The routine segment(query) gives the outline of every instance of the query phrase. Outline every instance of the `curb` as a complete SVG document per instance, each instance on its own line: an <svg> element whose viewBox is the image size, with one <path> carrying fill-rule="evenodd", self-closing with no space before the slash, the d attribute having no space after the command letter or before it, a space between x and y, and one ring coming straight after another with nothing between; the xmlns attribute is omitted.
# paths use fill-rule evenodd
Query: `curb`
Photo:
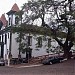
<svg viewBox="0 0 75 75"><path fill-rule="evenodd" d="M29 67L27 68L31 67L35 67L42 66L42 64L37 64L39 65L34 65L22 66L17 67L19 66L8 66L6 67L18 68L23 68L27 67L25 68Z"/></svg>

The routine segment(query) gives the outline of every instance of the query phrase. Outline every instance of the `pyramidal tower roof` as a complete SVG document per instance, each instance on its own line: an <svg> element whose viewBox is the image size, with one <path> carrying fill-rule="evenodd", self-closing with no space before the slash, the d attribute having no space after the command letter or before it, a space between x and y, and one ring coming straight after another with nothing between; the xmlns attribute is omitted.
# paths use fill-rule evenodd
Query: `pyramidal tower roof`
<svg viewBox="0 0 75 75"><path fill-rule="evenodd" d="M6 13L8 14L6 15L10 15L16 13L14 12L19 12L20 11L18 5L15 3L12 7L10 11Z"/></svg>
<svg viewBox="0 0 75 75"><path fill-rule="evenodd" d="M4 27L5 26L7 25L7 21L5 17L5 13L4 15L3 13L0 19L2 22Z"/></svg>
<svg viewBox="0 0 75 75"><path fill-rule="evenodd" d="M19 8L17 4L16 3L12 6L11 10L14 11L18 12L19 10Z"/></svg>

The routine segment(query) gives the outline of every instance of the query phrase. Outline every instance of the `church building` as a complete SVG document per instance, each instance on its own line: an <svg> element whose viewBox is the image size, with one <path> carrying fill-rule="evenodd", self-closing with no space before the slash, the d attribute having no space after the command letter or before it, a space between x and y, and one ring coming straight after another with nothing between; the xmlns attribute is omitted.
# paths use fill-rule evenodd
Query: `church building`
<svg viewBox="0 0 75 75"><path fill-rule="evenodd" d="M7 59L8 59L8 54L11 54L12 58L18 58L19 53L20 54L22 58L28 58L28 53L30 58L33 57L37 57L38 56L47 55L48 54L47 49L49 48L45 45L47 45L51 44L57 46L58 45L56 41L55 40L52 42L51 43L52 39L48 39L50 38L48 36L46 41L42 41L43 38L42 37L39 43L40 46L41 44L41 47L37 48L36 46L37 40L36 42L35 35L34 37L31 33L30 38L27 37L30 35L26 34L25 38L26 38L29 45L31 49L31 51L27 52L24 53L19 51L18 49L19 45L16 41L16 39L18 35L17 33L11 33L11 27L17 25L21 23L16 20L18 16L16 15L15 14L15 13L20 11L20 10L17 4L16 3L12 6L11 10L9 10L6 14L8 15L7 19L8 18L6 21L5 14L2 14L1 18L0 19L0 58ZM42 35L38 35L36 36L40 36Z"/></svg>

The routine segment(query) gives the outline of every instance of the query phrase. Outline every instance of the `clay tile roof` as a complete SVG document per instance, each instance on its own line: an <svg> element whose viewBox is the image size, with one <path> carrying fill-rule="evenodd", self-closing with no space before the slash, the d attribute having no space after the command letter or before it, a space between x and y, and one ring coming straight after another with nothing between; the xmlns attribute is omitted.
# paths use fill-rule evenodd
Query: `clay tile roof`
<svg viewBox="0 0 75 75"><path fill-rule="evenodd" d="M3 13L0 19L2 22L5 27L7 25L7 21L4 14Z"/></svg>
<svg viewBox="0 0 75 75"><path fill-rule="evenodd" d="M16 3L12 6L11 10L14 11L18 12L19 10L19 8L17 4Z"/></svg>

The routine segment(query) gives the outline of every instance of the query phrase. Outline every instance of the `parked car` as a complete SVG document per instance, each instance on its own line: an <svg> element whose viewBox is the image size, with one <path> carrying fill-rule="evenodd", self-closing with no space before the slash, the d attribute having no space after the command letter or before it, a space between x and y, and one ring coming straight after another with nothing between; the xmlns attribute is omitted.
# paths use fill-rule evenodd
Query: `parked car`
<svg viewBox="0 0 75 75"><path fill-rule="evenodd" d="M46 65L47 64L51 64L58 63L62 62L63 58L64 57L60 57L54 56L56 57L49 57L46 59L42 61L42 64Z"/></svg>
<svg viewBox="0 0 75 75"><path fill-rule="evenodd" d="M5 66L5 64L4 60L1 60L0 58L0 66Z"/></svg>
<svg viewBox="0 0 75 75"><path fill-rule="evenodd" d="M63 56L57 56L57 57L60 61L61 63L64 59L64 57Z"/></svg>
<svg viewBox="0 0 75 75"><path fill-rule="evenodd" d="M75 60L75 55L74 58Z"/></svg>

